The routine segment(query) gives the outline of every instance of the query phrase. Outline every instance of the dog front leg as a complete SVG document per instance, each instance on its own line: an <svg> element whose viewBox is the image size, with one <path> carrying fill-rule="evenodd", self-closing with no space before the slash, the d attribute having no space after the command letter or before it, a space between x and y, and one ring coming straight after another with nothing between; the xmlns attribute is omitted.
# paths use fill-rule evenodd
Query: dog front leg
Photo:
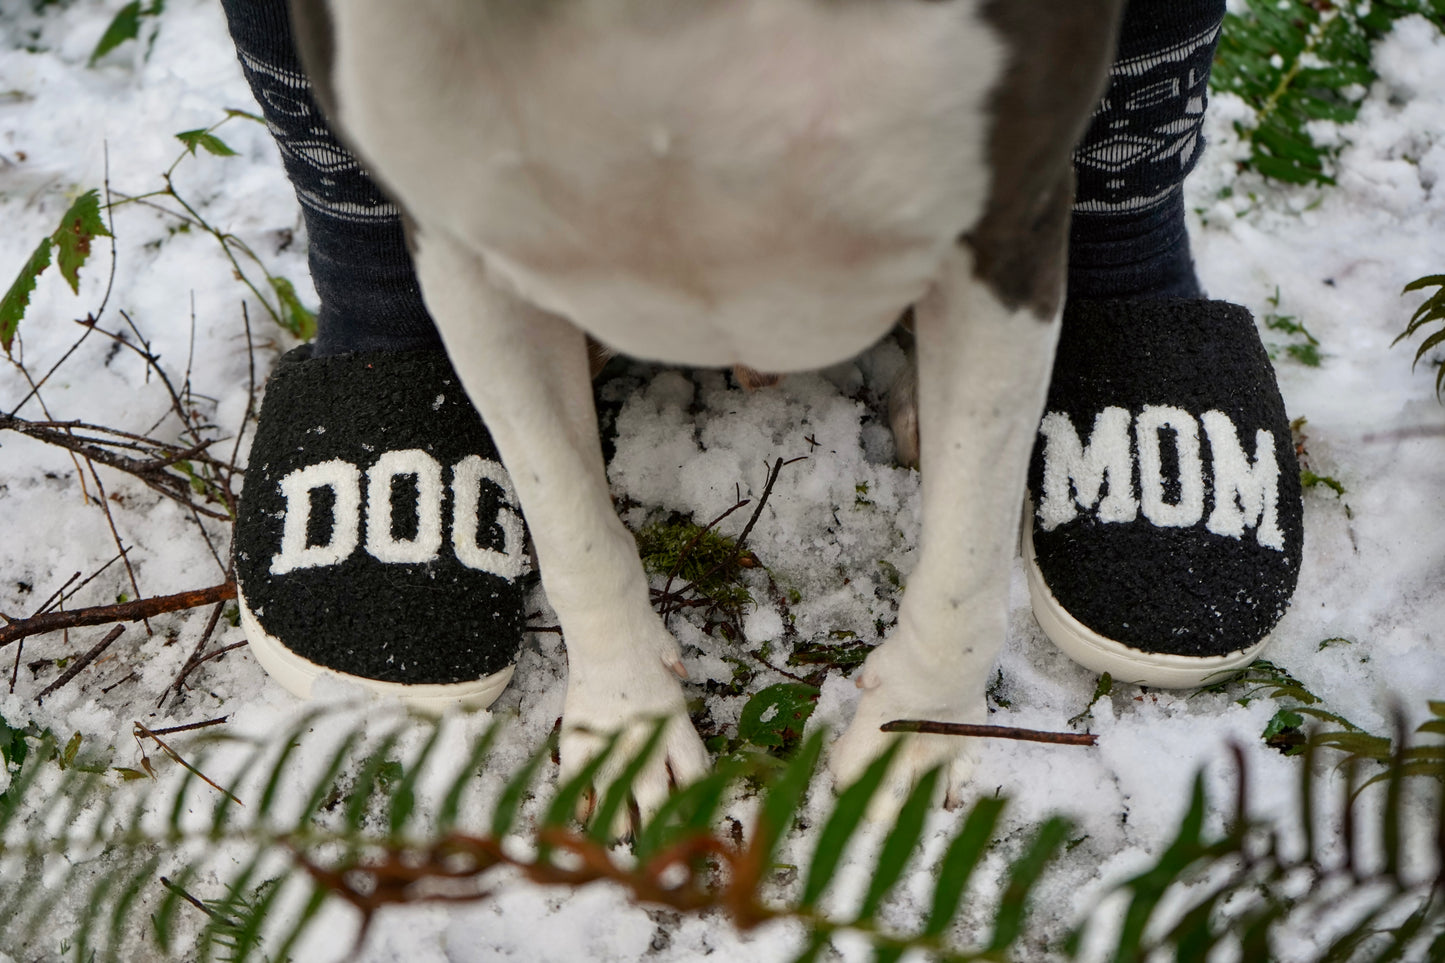
<svg viewBox="0 0 1445 963"><path fill-rule="evenodd" d="M678 677L684 675L678 645L651 607L648 584L633 539L614 512L605 476L592 394L585 335L568 321L527 304L494 281L481 258L447 238L422 232L417 238L416 267L428 307L435 318L456 371L488 427L512 479L537 552L544 587L561 624L568 656L568 678L561 742L561 775L564 781L593 759L611 733L623 731L622 741L593 784L599 795L614 781L626 760L639 748L657 719L667 719L661 747L634 786L634 798L643 815L656 809L672 784L690 782L706 770L708 757L688 717Z"/></svg>
<svg viewBox="0 0 1445 963"><path fill-rule="evenodd" d="M878 726L899 718L978 723L986 716L985 691L988 676L1005 634L1009 580L1031 448L1045 398L1057 329L1057 316L1041 319L1028 307L1012 309L973 276L972 253L961 246L953 251L939 281L916 309L919 432L922 479L922 526L919 559L908 580L895 630L867 660L857 680L862 693L853 722L832 750L831 765L840 786L851 782L890 741ZM875 815L899 806L918 777L930 767L944 766L947 805L957 805L975 758L969 742L952 736L912 735L875 804Z"/></svg>

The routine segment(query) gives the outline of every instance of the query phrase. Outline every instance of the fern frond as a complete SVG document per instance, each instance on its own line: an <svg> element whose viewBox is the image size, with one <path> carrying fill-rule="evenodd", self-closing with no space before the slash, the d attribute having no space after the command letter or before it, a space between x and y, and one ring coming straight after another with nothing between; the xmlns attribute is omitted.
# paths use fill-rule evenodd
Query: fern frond
<svg viewBox="0 0 1445 963"><path fill-rule="evenodd" d="M1392 346L1405 338L1416 335L1427 324L1441 324L1440 330L1427 335L1417 349L1412 366L1416 365L1434 348L1445 343L1445 275L1432 275L1419 278L1404 287L1402 294L1434 287L1439 289L1416 309L1404 331L1392 341ZM1437 366L1436 383L1437 398L1445 391L1445 363Z"/></svg>
<svg viewBox="0 0 1445 963"><path fill-rule="evenodd" d="M939 960L1009 960L1040 939L1031 929L1029 907L1072 831L1068 821L1054 817L1035 827L1003 826L1004 800L983 798L957 820L957 830L927 865L918 857L939 773L926 774L888 828L869 828L862 817L894 757L890 752L828 806L799 886L779 875L775 860L814 795L824 736L811 734L790 759L730 757L713 773L673 794L635 834L631 855L615 850L610 832L661 730L618 768L621 777L600 801L590 830L571 821L588 788L589 771L546 791L554 740L546 740L506 782L478 779L500 738L497 724L471 738L460 753L435 723L407 719L372 737L351 732L331 747L311 745L315 715L273 741L195 745L191 766L160 765L153 780L127 781L64 761L51 737L31 737L21 766L0 798L0 862L10 879L48 865L49 885L18 887L0 896L9 926L0 929L0 949L33 959L37 931L54 932L58 908L78 915L67 941L73 959L287 960L328 902L350 902L366 925L380 909L431 898L484 900L492 877L503 868L540 884L578 886L606 879L637 900L684 911L724 911L740 929L787 918L804 928L799 960L816 960L843 931L861 935L884 962L917 952ZM1322 958L1415 959L1430 945L1445 945L1445 905L1437 888L1445 862L1445 804L1437 792L1422 834L1420 786L1445 783L1445 752L1437 741L1410 745L1401 732L1382 763L1368 743L1341 768L1321 764L1342 745L1317 734L1305 742L1297 812L1269 824L1252 820L1242 752L1234 811L1220 832L1201 775L1170 842L1150 867L1122 885L1127 905L1112 953L1116 960L1143 960L1162 950L1192 960L1231 950L1244 959L1268 958L1281 930L1315 918L1339 918ZM755 821L742 842L718 832L729 800L760 791ZM825 900L847 864L861 867L869 881L852 908L832 908ZM904 879L921 912L901 929L891 905ZM1435 702L1416 736L1445 735L1445 702ZM197 773L228 770L222 793ZM1068 942L1076 948L1094 921L1085 920ZM978 879L986 864L1002 884ZM1360 766L1381 769L1362 783ZM606 765L612 745L590 771Z"/></svg>
<svg viewBox="0 0 1445 963"><path fill-rule="evenodd" d="M1326 744L1313 737L1306 742L1298 808L1292 819L1276 825L1250 820L1244 754L1237 751L1240 779L1235 808L1222 833L1208 831L1206 817L1212 808L1201 777L1197 779L1175 838L1151 868L1120 885L1130 898L1124 924L1113 947L1112 960L1146 960L1171 949L1177 959L1201 959L1225 947L1241 959L1275 959L1280 955L1274 941L1287 923L1335 924L1338 931L1322 936L1320 960L1352 960L1368 944L1371 960L1424 959L1425 947L1445 941L1445 910L1439 889L1445 877L1445 796L1436 780L1425 780L1435 792L1424 794L1406 761L1411 750L1400 735L1383 777L1386 793L1367 831L1377 840L1379 855L1367 862L1357 844L1362 812L1355 774L1358 765L1375 761L1369 756L1347 756L1333 832L1321 835L1316 824L1321 773L1330 771L1317 764ZM1412 834L1408 847L1417 866L1406 868L1407 808L1426 802L1433 795L1429 831ZM1295 851L1284 841L1292 829L1299 829L1303 844ZM1173 898L1172 916L1161 918L1166 895ZM1073 936L1074 946L1080 944L1082 930Z"/></svg>

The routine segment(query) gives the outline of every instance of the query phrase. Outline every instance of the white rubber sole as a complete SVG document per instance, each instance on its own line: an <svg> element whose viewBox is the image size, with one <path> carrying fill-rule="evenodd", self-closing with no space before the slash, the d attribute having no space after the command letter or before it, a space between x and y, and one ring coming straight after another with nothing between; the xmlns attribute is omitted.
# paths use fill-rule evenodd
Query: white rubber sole
<svg viewBox="0 0 1445 963"><path fill-rule="evenodd" d="M1133 648L1099 634L1074 618L1051 593L1036 562L1032 539L1032 505L1026 505L1021 539L1031 603L1035 618L1047 637L1073 660L1097 673L1109 673L1114 681L1159 688L1182 689L1214 684L1243 669L1256 660L1268 641L1267 637L1249 648L1222 656L1189 656L1153 653Z"/></svg>
<svg viewBox="0 0 1445 963"><path fill-rule="evenodd" d="M241 623L252 653L262 668L287 690L301 699L310 699L315 680L323 676L345 679L380 697L399 700L411 708L430 714L440 714L451 708L482 709L489 707L505 689L513 674L514 666L509 666L482 679L457 683L435 684L405 684L382 681L343 673L317 664L297 654L265 631L249 609L243 597L237 593Z"/></svg>

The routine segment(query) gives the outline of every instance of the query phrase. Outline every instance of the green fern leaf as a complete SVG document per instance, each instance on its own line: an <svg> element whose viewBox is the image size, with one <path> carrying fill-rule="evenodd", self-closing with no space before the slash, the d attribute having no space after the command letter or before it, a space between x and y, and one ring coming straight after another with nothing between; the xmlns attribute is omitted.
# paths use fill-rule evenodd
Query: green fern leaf
<svg viewBox="0 0 1445 963"><path fill-rule="evenodd" d="M1119 936L1114 959L1118 961L1142 958L1141 954L1145 931L1152 916L1166 892L1206 852L1201 837L1207 807L1202 774L1195 777L1187 811L1174 839L1153 868L1129 881L1124 886L1132 895Z"/></svg>
<svg viewBox="0 0 1445 963"><path fill-rule="evenodd" d="M493 722L483 733L480 739L476 740L469 756L456 775L446 793L437 814L436 823L438 833L445 834L451 831L456 823L464 793L491 752L501 731L500 724Z"/></svg>
<svg viewBox="0 0 1445 963"><path fill-rule="evenodd" d="M666 729L668 720L664 717L654 723L648 738L627 764L611 786L593 816L589 836L596 842L605 843L625 832L626 828L621 817L632 792L632 788L646 765L656 753Z"/></svg>
<svg viewBox="0 0 1445 963"><path fill-rule="evenodd" d="M795 756L781 772L766 794L758 818L752 848L756 867L766 867L771 865L774 855L784 835L792 825L795 814L802 804L822 751L824 734L821 730L806 738Z"/></svg>
<svg viewBox="0 0 1445 963"><path fill-rule="evenodd" d="M829 818L818 838L803 889L800 905L807 908L814 907L832 880L850 839L854 837L866 814L868 807L902 746L901 740L895 740L884 753L871 763L860 778L840 794Z"/></svg>
<svg viewBox="0 0 1445 963"><path fill-rule="evenodd" d="M438 743L442 731L440 726L434 726L419 751L405 771L403 777L391 794L388 821L389 834L393 838L399 838L412 815L416 804L416 785L419 778L426 769L432 753Z"/></svg>
<svg viewBox="0 0 1445 963"><path fill-rule="evenodd" d="M968 815L961 830L953 839L938 866L937 879L930 910L923 932L926 937L941 937L957 915L964 894L993 837L998 820L1007 803L1003 799L987 797L978 801Z"/></svg>
<svg viewBox="0 0 1445 963"><path fill-rule="evenodd" d="M278 961L290 961L293 948L301 939L327 901L329 894L325 888L313 881L308 897L291 929L279 942L274 954L274 959Z"/></svg>
<svg viewBox="0 0 1445 963"><path fill-rule="evenodd" d="M885 899L902 876L912 853L921 838L928 814L935 804L935 793L940 777L939 769L931 769L921 777L901 807L891 830L885 839L873 871L871 881L858 912L859 922L872 922Z"/></svg>
<svg viewBox="0 0 1445 963"><path fill-rule="evenodd" d="M510 833L515 823L523 800L544 760L550 757L556 746L555 732L532 755L504 787L496 804L491 821L491 836L500 840Z"/></svg>
<svg viewBox="0 0 1445 963"><path fill-rule="evenodd" d="M635 837L633 851L640 864L646 865L673 841L708 829L727 796L730 787L740 780L745 767L738 759L723 759L718 762L714 771L671 795Z"/></svg>
<svg viewBox="0 0 1445 963"><path fill-rule="evenodd" d="M311 791L306 802L301 809L294 825L294 832L303 833L312 821L317 817L328 798L335 790L335 783L362 734L358 730L347 734L333 751L331 756L321 774L312 785Z"/></svg>
<svg viewBox="0 0 1445 963"><path fill-rule="evenodd" d="M995 918L993 935L987 952L1000 954L1013 946L1024 933L1030 895L1042 876L1047 865L1059 852L1068 838L1072 825L1070 821L1061 817L1052 817L1040 826L1024 853L1011 867L1008 883L1001 898Z"/></svg>
<svg viewBox="0 0 1445 963"><path fill-rule="evenodd" d="M1308 0L1246 0L1225 16L1210 88L1239 95L1254 111L1253 121L1239 126L1240 136L1251 149L1247 165L1266 177L1294 184L1334 184L1329 168L1339 147L1321 145L1313 138L1308 125L1321 120L1347 125L1357 117L1359 106L1357 91L1367 89L1377 78L1371 62L1373 42L1386 34L1400 17L1422 13L1440 22L1443 10L1437 1L1358 4L1315 3Z"/></svg>

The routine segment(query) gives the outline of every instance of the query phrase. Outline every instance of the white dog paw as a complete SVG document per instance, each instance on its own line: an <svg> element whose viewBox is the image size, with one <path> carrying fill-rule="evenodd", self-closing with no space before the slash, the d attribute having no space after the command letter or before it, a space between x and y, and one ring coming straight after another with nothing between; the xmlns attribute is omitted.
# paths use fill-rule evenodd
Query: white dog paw
<svg viewBox="0 0 1445 963"><path fill-rule="evenodd" d="M569 680L560 741L560 780L564 785L594 762L616 736L616 743L591 778L592 789L582 818L589 818L661 725L659 741L630 784L629 799L614 818L609 831L618 838L648 821L674 788L689 784L708 772L710 759L689 718L676 674L682 666L646 660L621 671L614 665L607 671Z"/></svg>
<svg viewBox="0 0 1445 963"><path fill-rule="evenodd" d="M869 808L869 818L885 822L894 818L923 775L934 768L940 770L934 803L953 809L962 803L978 757L973 741L955 736L924 734L897 734L880 731L883 724L896 720L921 718L935 721L981 723L987 711L982 697L971 696L969 684L960 679L950 698L922 698L918 687L892 675L885 650L878 650L859 676L859 688L864 689L852 722L832 747L828 764L840 791L860 779L869 765L897 739L903 742Z"/></svg>

